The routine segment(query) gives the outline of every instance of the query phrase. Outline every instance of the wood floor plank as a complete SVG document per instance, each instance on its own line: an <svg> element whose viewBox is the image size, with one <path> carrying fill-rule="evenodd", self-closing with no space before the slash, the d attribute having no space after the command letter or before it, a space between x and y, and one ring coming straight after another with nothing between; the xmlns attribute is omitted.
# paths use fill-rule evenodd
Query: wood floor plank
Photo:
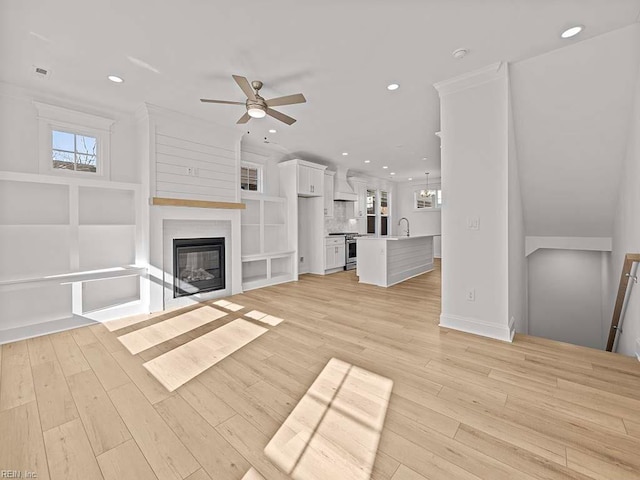
<svg viewBox="0 0 640 480"><path fill-rule="evenodd" d="M640 423L639 423L626 419L623 420L627 433L631 436L640 439Z"/></svg>
<svg viewBox="0 0 640 480"><path fill-rule="evenodd" d="M98 456L97 460L105 480L157 480L156 476L137 445L134 440L128 440L120 445Z"/></svg>
<svg viewBox="0 0 640 480"><path fill-rule="evenodd" d="M78 408L79 414L88 436L91 445L95 454L99 455L123 443L131 438L129 432L93 371L86 371L68 377L69 386L73 397Z"/></svg>
<svg viewBox="0 0 640 480"><path fill-rule="evenodd" d="M103 477L80 420L76 419L51 429L44 433L44 438L47 454L47 458L52 480L84 480L88 478L99 480Z"/></svg>
<svg viewBox="0 0 640 480"><path fill-rule="evenodd" d="M49 336L45 335L28 339L27 342L31 365L32 367L49 362L58 361Z"/></svg>
<svg viewBox="0 0 640 480"><path fill-rule="evenodd" d="M65 376L69 377L80 372L90 370L91 368L74 339L70 332L62 332L50 336L52 344Z"/></svg>
<svg viewBox="0 0 640 480"><path fill-rule="evenodd" d="M154 404L169 397L170 393L158 381L148 370L143 367L143 360L137 356L132 356L127 350L119 350L111 354L121 367L141 391L150 403Z"/></svg>
<svg viewBox="0 0 640 480"><path fill-rule="evenodd" d="M28 349L26 340L3 345L2 351L1 372L0 393L0 411L5 410L29 403L36 400Z"/></svg>
<svg viewBox="0 0 640 480"><path fill-rule="evenodd" d="M214 479L227 479L240 478L251 465L210 425L179 395L175 395L155 405L156 409L182 442L205 470ZM211 455L212 451L216 451L216 455Z"/></svg>
<svg viewBox="0 0 640 480"><path fill-rule="evenodd" d="M32 369L35 389L43 432L53 427L66 423L79 417L73 398L70 392L62 370L57 360L36 365Z"/></svg>
<svg viewBox="0 0 640 480"><path fill-rule="evenodd" d="M89 326L85 326L71 330L70 329L71 334L76 342L80 347L88 345L97 342L98 340Z"/></svg>
<svg viewBox="0 0 640 480"><path fill-rule="evenodd" d="M198 380L194 379L178 389L177 393L193 408L212 426L216 426L238 413L230 406L208 389Z"/></svg>
<svg viewBox="0 0 640 480"><path fill-rule="evenodd" d="M153 359L143 365L161 383L170 391L174 390L242 347L267 332L268 330L241 319L237 319L230 323L223 326L184 345Z"/></svg>
<svg viewBox="0 0 640 480"><path fill-rule="evenodd" d="M401 464L395 474L393 475L392 480L427 480L426 478L416 472Z"/></svg>
<svg viewBox="0 0 640 480"><path fill-rule="evenodd" d="M187 477L185 480L212 480L210 476L202 469L200 469Z"/></svg>
<svg viewBox="0 0 640 480"><path fill-rule="evenodd" d="M144 328L139 329L124 335L118 337L118 340L133 354L137 354L143 351L177 337L204 325L224 317L228 314L212 307L207 306L189 311L183 314L172 317Z"/></svg>
<svg viewBox="0 0 640 480"><path fill-rule="evenodd" d="M117 335L111 332L102 324L98 323L89 327L94 334L98 340L106 349L110 353L123 349L125 347L117 339Z"/></svg>
<svg viewBox="0 0 640 480"><path fill-rule="evenodd" d="M269 440L269 439L258 430L240 415L236 415L216 427L216 430L241 454L248 460L257 471L270 480L289 480L292 478L277 469L266 456L263 451Z"/></svg>
<svg viewBox="0 0 640 480"><path fill-rule="evenodd" d="M35 473L40 480L46 480L50 478L40 421L36 402L35 401L0 412L0 429L3 433L0 437L0 464L2 469Z"/></svg>
<svg viewBox="0 0 640 480"><path fill-rule="evenodd" d="M176 479L180 480L195 472L200 466L196 460L158 413L138 389L132 384L127 384L109 391L109 395L132 435L159 480Z"/></svg>
<svg viewBox="0 0 640 480"><path fill-rule="evenodd" d="M127 375L117 362L101 343L96 342L81 347L81 351L99 380L103 387L107 391L111 389L125 384L131 381Z"/></svg>

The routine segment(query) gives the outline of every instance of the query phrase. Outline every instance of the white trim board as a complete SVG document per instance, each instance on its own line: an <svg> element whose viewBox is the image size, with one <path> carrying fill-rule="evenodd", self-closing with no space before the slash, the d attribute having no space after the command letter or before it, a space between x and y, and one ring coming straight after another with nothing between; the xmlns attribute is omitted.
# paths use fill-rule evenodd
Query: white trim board
<svg viewBox="0 0 640 480"><path fill-rule="evenodd" d="M465 317L447 314L440 314L440 321L439 326L496 339L508 342L512 342L515 334L514 321L510 321L508 325L499 325L491 323L478 319L470 317Z"/></svg>
<svg viewBox="0 0 640 480"><path fill-rule="evenodd" d="M537 250L542 249L581 250L584 251L612 251L612 237L568 237L546 236L525 236L525 256L529 256Z"/></svg>

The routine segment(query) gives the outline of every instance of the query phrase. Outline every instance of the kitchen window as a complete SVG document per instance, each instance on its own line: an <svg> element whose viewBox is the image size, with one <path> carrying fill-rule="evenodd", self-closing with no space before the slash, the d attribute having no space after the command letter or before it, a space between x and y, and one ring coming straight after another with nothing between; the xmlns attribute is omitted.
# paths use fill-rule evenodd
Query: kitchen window
<svg viewBox="0 0 640 480"><path fill-rule="evenodd" d="M377 204L376 206L376 191L374 190L367 189L366 201L367 213L367 234L375 234L376 232Z"/></svg>
<svg viewBox="0 0 640 480"><path fill-rule="evenodd" d="M389 222L390 200L388 191L380 190L368 189L366 201L367 209L367 234L375 234L379 233L380 236L387 236L389 233Z"/></svg>
<svg viewBox="0 0 640 480"><path fill-rule="evenodd" d="M246 191L261 192L263 191L262 186L262 166L260 165L243 162L241 166L241 176L240 174L241 189Z"/></svg>
<svg viewBox="0 0 640 480"><path fill-rule="evenodd" d="M425 211L437 209L440 209L442 205L442 190L438 188L439 189L428 189L430 190L423 189L414 191L414 210Z"/></svg>
<svg viewBox="0 0 640 480"><path fill-rule="evenodd" d="M389 212L388 205L389 207L388 196L388 192L384 191L380 191L380 236L388 236L388 216Z"/></svg>

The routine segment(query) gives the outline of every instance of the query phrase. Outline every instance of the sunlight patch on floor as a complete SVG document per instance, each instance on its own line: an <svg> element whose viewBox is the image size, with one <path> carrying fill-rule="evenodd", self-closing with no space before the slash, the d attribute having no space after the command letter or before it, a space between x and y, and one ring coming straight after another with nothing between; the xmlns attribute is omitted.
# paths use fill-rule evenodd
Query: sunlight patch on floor
<svg viewBox="0 0 640 480"><path fill-rule="evenodd" d="M271 326L276 326L280 324L283 320L283 319L265 313L257 310L253 310L245 314L245 317L267 324Z"/></svg>
<svg viewBox="0 0 640 480"><path fill-rule="evenodd" d="M169 391L173 391L196 376L222 360L268 331L267 329L242 319L237 319L229 323L147 362L142 365Z"/></svg>
<svg viewBox="0 0 640 480"><path fill-rule="evenodd" d="M242 478L241 480L265 480L265 476L264 478L255 468L251 467L247 472Z"/></svg>
<svg viewBox="0 0 640 480"><path fill-rule="evenodd" d="M206 324L226 316L227 313L212 307L201 307L196 309L124 335L118 337L118 340L134 355L169 340L177 337Z"/></svg>
<svg viewBox="0 0 640 480"><path fill-rule="evenodd" d="M366 480L370 478L393 385L392 380L337 359L332 358L265 448L264 452L271 461L295 480L332 480L337 478L346 479Z"/></svg>
<svg viewBox="0 0 640 480"><path fill-rule="evenodd" d="M235 312L241 310L245 307L235 303L230 302L226 300L219 300L212 303L215 305L224 308L233 312Z"/></svg>

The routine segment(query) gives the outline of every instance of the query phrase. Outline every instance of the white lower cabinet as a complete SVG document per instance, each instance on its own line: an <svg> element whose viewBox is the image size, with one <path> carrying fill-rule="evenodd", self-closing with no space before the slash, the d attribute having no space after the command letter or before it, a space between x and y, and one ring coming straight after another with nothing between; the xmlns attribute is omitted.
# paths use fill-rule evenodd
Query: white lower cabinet
<svg viewBox="0 0 640 480"><path fill-rule="evenodd" d="M345 254L345 241L344 237L335 238L329 237L325 239L325 271L344 267L346 263Z"/></svg>

